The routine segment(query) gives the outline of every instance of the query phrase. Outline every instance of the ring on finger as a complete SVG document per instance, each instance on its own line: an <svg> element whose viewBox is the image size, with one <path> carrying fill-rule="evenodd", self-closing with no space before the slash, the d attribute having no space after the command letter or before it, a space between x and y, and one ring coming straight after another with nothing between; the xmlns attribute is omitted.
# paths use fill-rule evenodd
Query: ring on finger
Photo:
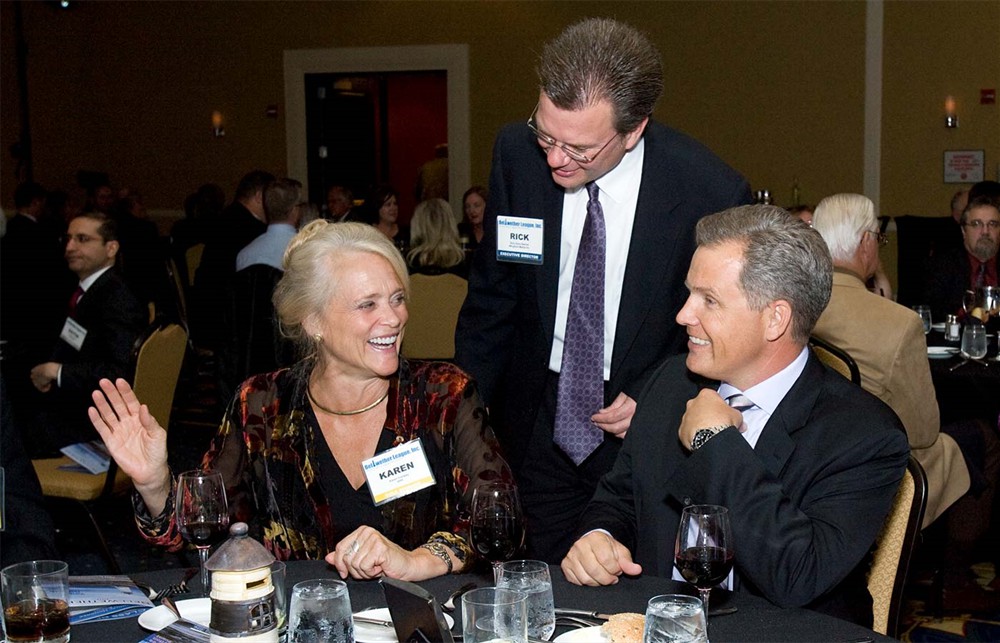
<svg viewBox="0 0 1000 643"><path fill-rule="evenodd" d="M360 544L358 540L354 540L351 544L349 550L349 555L356 554L360 549Z"/></svg>

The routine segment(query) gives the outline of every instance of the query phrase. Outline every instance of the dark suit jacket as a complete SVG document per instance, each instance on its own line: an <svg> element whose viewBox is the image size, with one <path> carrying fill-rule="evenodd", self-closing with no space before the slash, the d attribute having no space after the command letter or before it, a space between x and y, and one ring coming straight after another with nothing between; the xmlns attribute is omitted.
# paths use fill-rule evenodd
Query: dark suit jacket
<svg viewBox="0 0 1000 643"><path fill-rule="evenodd" d="M638 408L615 466L602 480L582 522L580 534L596 528L606 529L633 552L633 557L650 575L671 576L676 533L682 508L689 504L717 504L729 507L736 552L737 588L758 594L781 606L805 606L871 626L871 599L865 581L872 544L888 512L907 463L909 448L901 423L887 405L823 365L811 354L804 370L771 417L753 450L736 429L725 429L697 451L689 452L678 441L677 430L688 400L709 383L686 370L684 355L671 358L655 373L638 401Z"/></svg>
<svg viewBox="0 0 1000 643"><path fill-rule="evenodd" d="M563 189L552 181L546 158L529 129L521 123L506 126L498 136L494 150L483 240L473 259L468 295L461 312L456 332L456 363L476 377L484 398L493 413L498 434L515 463L518 459L517 450L527 444L523 432L532 430L544 388L554 331L560 258ZM683 283L694 248L694 224L703 216L751 200L747 181L698 142L651 120L645 132L644 162L619 311L609 382L605 388L606 404L623 391L635 398L654 367L666 356L680 352L686 342L685 332L674 320L687 295ZM496 261L496 219L499 214L544 219L544 265L537 266ZM610 437L604 447L617 448L618 440Z"/></svg>
<svg viewBox="0 0 1000 643"><path fill-rule="evenodd" d="M100 378L131 378L132 352L135 342L148 323L148 313L112 268L99 277L86 292L77 305L75 320L88 331L79 352L60 338L57 342L51 361L62 363L62 368L58 393L61 401L73 407L73 418L82 411L82 421L89 424L84 410L91 404L90 395L97 388Z"/></svg>
<svg viewBox="0 0 1000 643"><path fill-rule="evenodd" d="M935 254L929 258L925 272L925 285L924 290L926 301L914 302L930 304L933 321L944 321L947 314L955 314L962 310L962 294L971 286L971 266L968 254L964 246L960 245Z"/></svg>

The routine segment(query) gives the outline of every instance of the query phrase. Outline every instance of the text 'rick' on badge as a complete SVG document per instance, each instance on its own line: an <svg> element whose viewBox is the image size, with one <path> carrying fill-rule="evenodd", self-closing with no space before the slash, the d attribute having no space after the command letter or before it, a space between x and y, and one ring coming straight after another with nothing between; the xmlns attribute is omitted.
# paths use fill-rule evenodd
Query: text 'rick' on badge
<svg viewBox="0 0 1000 643"><path fill-rule="evenodd" d="M497 216L497 260L542 265L543 259L544 223L542 219L510 216Z"/></svg>

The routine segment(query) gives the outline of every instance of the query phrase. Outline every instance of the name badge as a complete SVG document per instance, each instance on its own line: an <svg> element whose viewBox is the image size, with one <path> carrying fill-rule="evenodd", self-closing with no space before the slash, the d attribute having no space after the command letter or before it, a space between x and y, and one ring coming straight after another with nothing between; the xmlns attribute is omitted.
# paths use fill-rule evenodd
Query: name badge
<svg viewBox="0 0 1000 643"><path fill-rule="evenodd" d="M506 216L497 216L497 261L503 261L541 265L543 261L543 255L544 223L542 219Z"/></svg>
<svg viewBox="0 0 1000 643"><path fill-rule="evenodd" d="M71 318L67 318L63 328L60 334L60 338L75 349L79 351L84 343L87 334L87 330Z"/></svg>
<svg viewBox="0 0 1000 643"><path fill-rule="evenodd" d="M376 506L413 493L434 484L435 481L419 438L378 454L362 463L369 490Z"/></svg>

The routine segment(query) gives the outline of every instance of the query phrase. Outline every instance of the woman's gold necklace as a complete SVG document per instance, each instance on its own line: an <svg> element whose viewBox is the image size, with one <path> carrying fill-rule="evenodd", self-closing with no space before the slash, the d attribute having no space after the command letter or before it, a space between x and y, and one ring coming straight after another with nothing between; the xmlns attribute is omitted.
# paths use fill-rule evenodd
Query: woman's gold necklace
<svg viewBox="0 0 1000 643"><path fill-rule="evenodd" d="M319 403L311 393L311 386L307 384L307 396L311 403L322 411L330 414L342 416L349 416L361 414L373 409L385 400L389 393L388 388L385 393L373 402L365 407L356 410L344 411L339 411L328 408Z"/></svg>

